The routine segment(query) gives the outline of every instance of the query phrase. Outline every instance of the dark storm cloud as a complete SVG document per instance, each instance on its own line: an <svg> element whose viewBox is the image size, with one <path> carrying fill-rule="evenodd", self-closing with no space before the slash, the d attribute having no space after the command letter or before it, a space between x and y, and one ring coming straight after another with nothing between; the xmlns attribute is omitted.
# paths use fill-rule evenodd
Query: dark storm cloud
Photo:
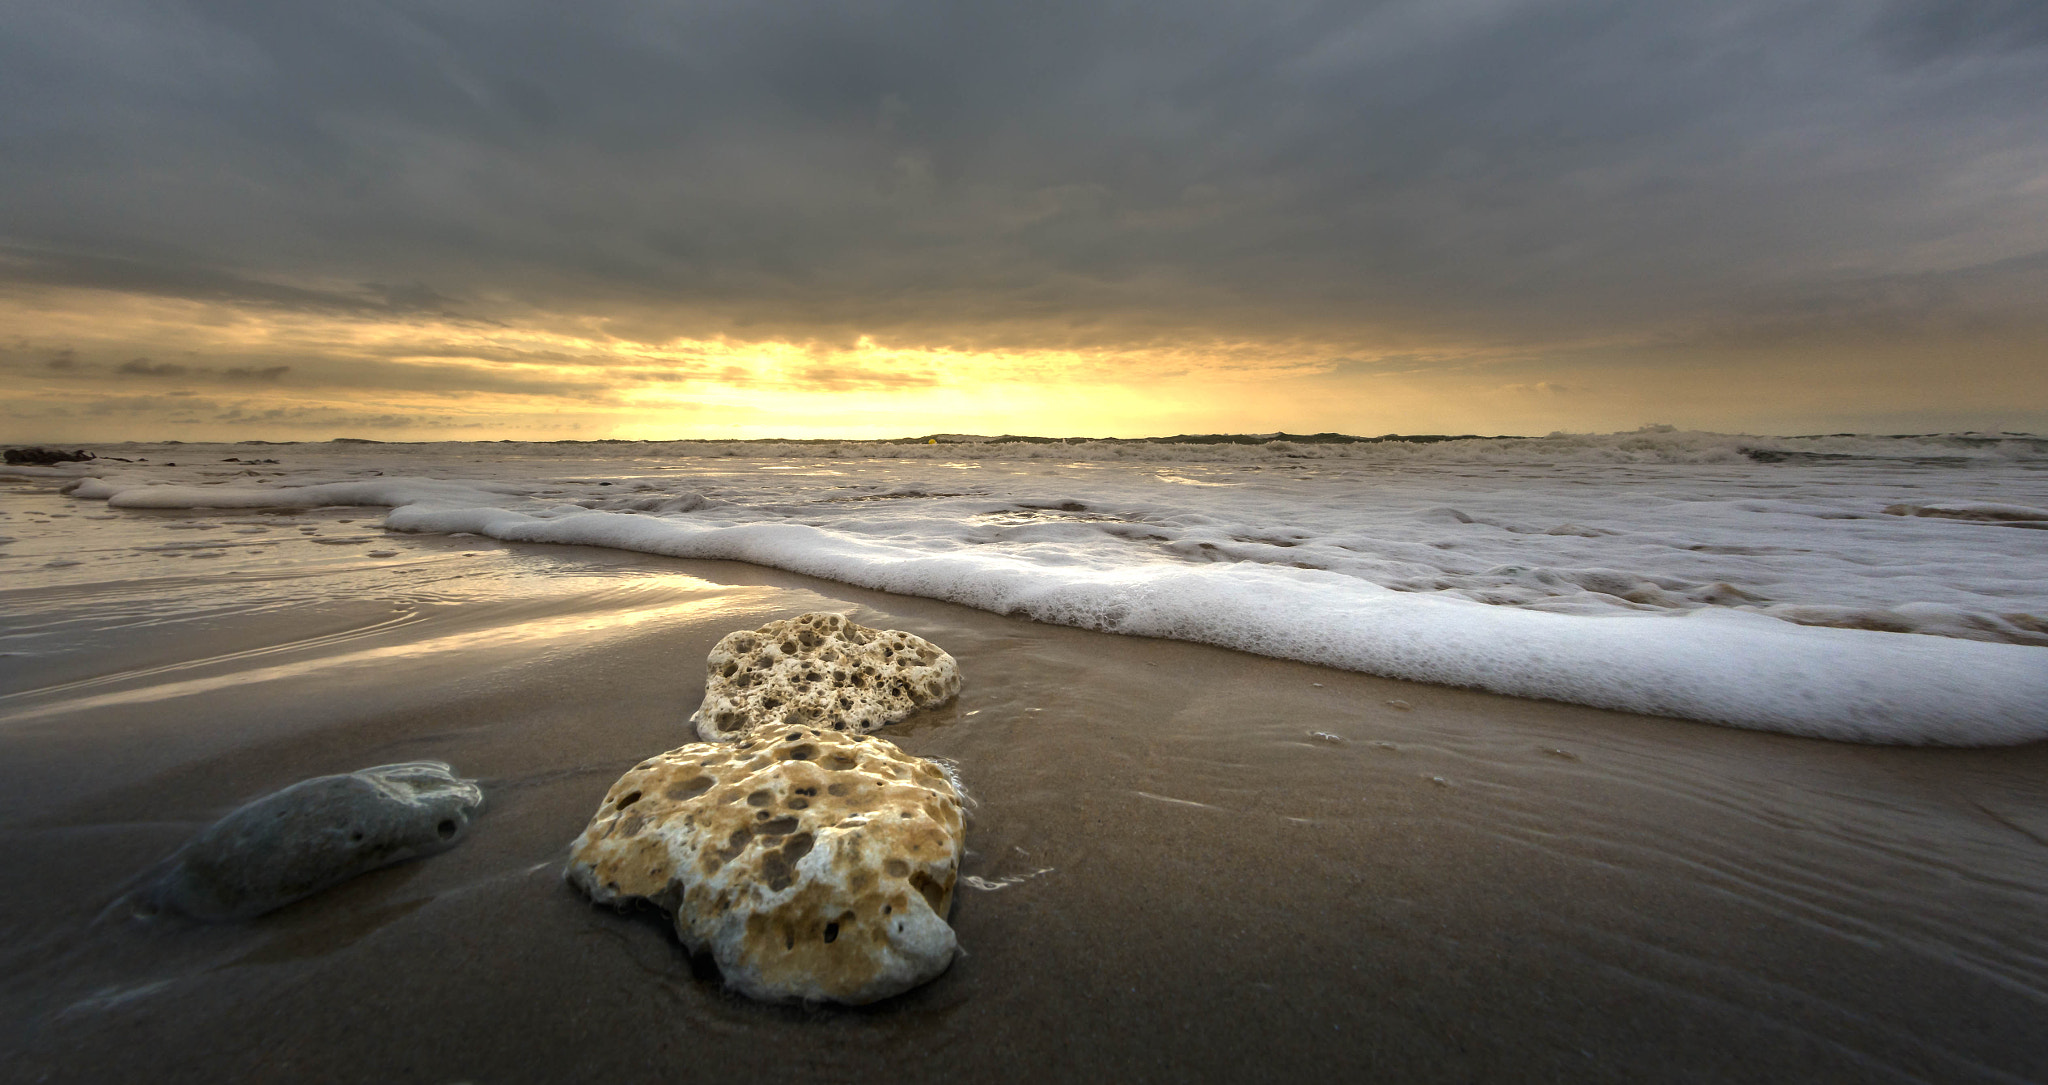
<svg viewBox="0 0 2048 1085"><path fill-rule="evenodd" d="M1951 271L1876 276L1805 287L1792 287L1729 314L1714 331L1712 342L1752 347L1813 337L1884 339L1915 336L1968 335L2039 331L2042 325L2041 299L2048 298L2048 252Z"/></svg>
<svg viewBox="0 0 2048 1085"><path fill-rule="evenodd" d="M2008 52L2048 49L2048 7L2034 0L1898 0L1884 9L1877 26L1879 34L1903 57L1920 63L1955 57L1993 56Z"/></svg>
<svg viewBox="0 0 2048 1085"><path fill-rule="evenodd" d="M2048 37L2039 3L1493 2L968 5L931 3L203 4L77 0L13 8L0 35L0 233L13 240L0 274L21 281L349 312L607 315L615 333L841 340L865 332L897 345L1068 345L1274 336L1341 341L1404 336L1526 343L1741 323L1758 290L1822 297L1890 276L1940 280L1951 308L2006 304L2012 261L2048 251L2048 146L2037 120L2048 86Z"/></svg>

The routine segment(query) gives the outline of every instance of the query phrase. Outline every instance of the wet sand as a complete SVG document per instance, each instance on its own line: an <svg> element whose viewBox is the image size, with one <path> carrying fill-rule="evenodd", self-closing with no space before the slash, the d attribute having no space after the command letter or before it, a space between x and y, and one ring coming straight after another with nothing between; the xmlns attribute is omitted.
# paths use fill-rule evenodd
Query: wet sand
<svg viewBox="0 0 2048 1085"><path fill-rule="evenodd" d="M2048 1079L2048 749L1930 750L1849 746L1385 680L1199 646L1058 628L746 566L471 539L410 538L383 564L352 553L299 567L180 564L0 592L12 645L0 682L0 1079L26 1081L1119 1080L1712 1081L2004 1081ZM723 633L817 608L929 637L958 657L967 683L958 702L882 732L913 753L954 758L976 802L953 923L967 952L935 984L864 1010L762 1006L723 992L710 966L689 961L659 916L595 909L559 878L566 848L617 775L645 756L687 742L707 650ZM141 873L239 802L309 776L416 758L441 758L484 783L488 803L471 836L452 852L377 872L253 922L218 926L94 917ZM162 532L190 514L131 514L126 530Z"/></svg>

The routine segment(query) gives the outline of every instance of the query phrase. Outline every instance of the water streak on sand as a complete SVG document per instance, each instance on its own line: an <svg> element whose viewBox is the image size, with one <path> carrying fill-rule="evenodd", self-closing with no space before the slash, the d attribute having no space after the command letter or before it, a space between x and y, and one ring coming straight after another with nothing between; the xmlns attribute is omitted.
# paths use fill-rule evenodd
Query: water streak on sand
<svg viewBox="0 0 2048 1085"><path fill-rule="evenodd" d="M227 654L189 662L27 690L0 696L0 728L118 705L162 702L221 690L301 677L319 671L367 667L407 659L430 658L440 653L488 651L518 644L622 631L647 622L668 620L723 605L718 597L627 607L596 614L574 614L496 625L352 651L334 651L336 644L361 637L375 637L415 621L399 620L349 633L254 651ZM130 683L195 669L219 670L215 674L142 684L81 697L77 691L111 683ZM257 667L239 666L251 658L283 652L304 653L303 659ZM8 705L25 703L23 707L8 712Z"/></svg>

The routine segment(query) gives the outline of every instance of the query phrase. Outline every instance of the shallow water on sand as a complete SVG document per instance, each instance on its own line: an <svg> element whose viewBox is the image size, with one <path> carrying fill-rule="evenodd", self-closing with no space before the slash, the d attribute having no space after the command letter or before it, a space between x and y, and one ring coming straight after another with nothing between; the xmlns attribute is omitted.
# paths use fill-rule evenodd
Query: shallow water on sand
<svg viewBox="0 0 2048 1085"><path fill-rule="evenodd" d="M12 1080L730 1080L736 1075L849 1079L1271 1080L1337 1073L1391 1080L1759 1080L2004 1081L2048 1078L2039 1029L2048 995L2048 747L1942 751L1844 745L1407 683L1185 644L1059 628L742 565L422 535L205 561L148 550L221 518L192 512L124 512L106 572L0 585L0 1077ZM595 910L559 880L566 847L620 771L686 740L707 650L721 634L816 608L926 635L958 656L967 684L958 702L882 732L912 752L955 759L977 803L954 921L967 954L929 987L864 1010L764 1007L728 995L655 918ZM469 840L444 855L383 870L250 923L207 927L100 912L201 826L246 799L308 776L415 758L445 759L484 783L488 803ZM43 520L62 539L64 498L9 494L16 537ZM272 533L347 536L360 509L299 513Z"/></svg>

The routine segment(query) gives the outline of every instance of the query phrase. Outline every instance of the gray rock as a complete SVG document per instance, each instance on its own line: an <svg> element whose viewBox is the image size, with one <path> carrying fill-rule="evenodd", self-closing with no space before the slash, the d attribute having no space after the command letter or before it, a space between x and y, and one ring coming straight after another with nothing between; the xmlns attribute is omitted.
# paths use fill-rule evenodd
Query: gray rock
<svg viewBox="0 0 2048 1085"><path fill-rule="evenodd" d="M207 921L247 920L374 869L451 847L463 837L484 796L474 781L457 778L445 762L421 761L372 767L347 774L308 779L248 803L211 825L174 857L174 867L144 895L152 905Z"/></svg>

